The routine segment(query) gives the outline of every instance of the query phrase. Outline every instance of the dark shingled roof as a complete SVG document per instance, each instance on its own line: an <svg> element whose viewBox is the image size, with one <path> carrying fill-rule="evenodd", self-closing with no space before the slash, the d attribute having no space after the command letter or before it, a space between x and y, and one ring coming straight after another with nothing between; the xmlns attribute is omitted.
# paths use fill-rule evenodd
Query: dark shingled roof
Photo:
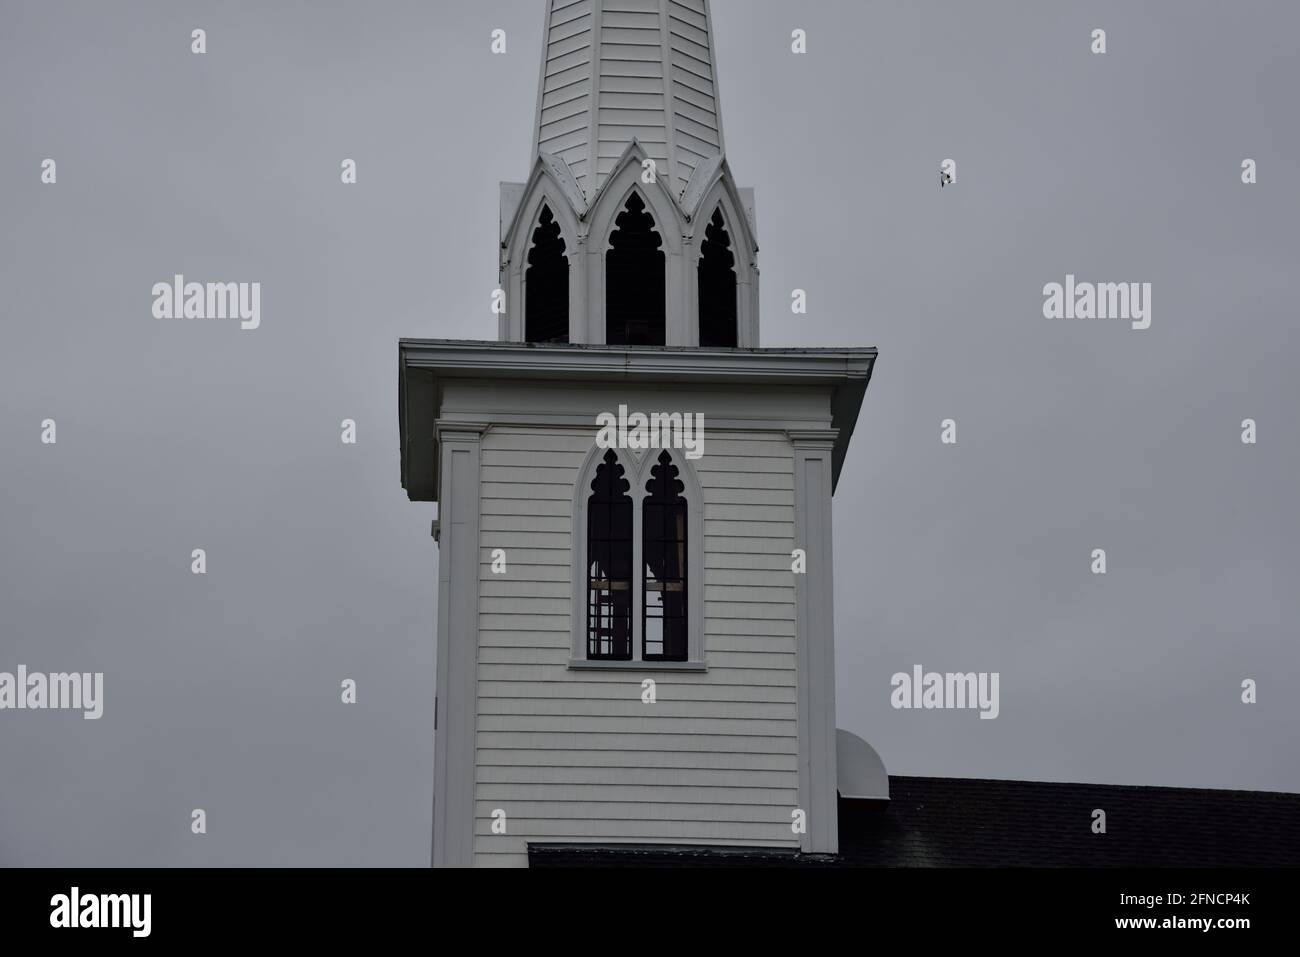
<svg viewBox="0 0 1300 957"><path fill-rule="evenodd" d="M1300 867L1300 795L1291 793L924 777L890 776L891 801L839 800L840 854L834 858L803 855L776 848L689 847L665 845L529 844L530 866L785 866L989 867ZM1092 833L1092 811L1099 808L1106 812L1106 834Z"/></svg>
<svg viewBox="0 0 1300 957"><path fill-rule="evenodd" d="M890 776L890 802L840 801L840 855L852 864L896 866L1033 866L1037 867L1166 866L1300 866L1300 794L1269 792L946 778ZM1092 812L1105 810L1106 834L1092 834Z"/></svg>

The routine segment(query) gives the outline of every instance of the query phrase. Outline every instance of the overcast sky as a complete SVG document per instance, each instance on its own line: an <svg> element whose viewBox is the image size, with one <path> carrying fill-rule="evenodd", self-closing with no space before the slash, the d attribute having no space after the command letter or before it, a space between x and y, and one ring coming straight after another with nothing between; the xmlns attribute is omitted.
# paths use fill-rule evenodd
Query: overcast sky
<svg viewBox="0 0 1300 957"><path fill-rule="evenodd" d="M0 671L104 671L104 714L0 711L0 863L36 865L428 864L437 551L428 531L436 507L405 500L398 465L397 338L494 338L498 182L528 175L542 22L541 2L0 3ZM728 159L741 183L757 189L764 346L877 346L881 354L835 497L838 723L871 741L892 773L1300 791L1300 505L1300 385L1297 381L1299 7L1295 3L714 2L714 23ZM261 281L261 328L153 319L151 287L178 272L195 281ZM1081 280L1152 283L1152 325L1043 319L1043 286L1070 272ZM924 669L1000 672L1001 716L890 708L890 675ZM358 421L358 445L339 443L340 419ZM808 315L790 314L791 289L808 290ZM955 159L958 182L940 190L938 165ZM190 834L190 809L206 809L209 834ZM358 161L358 185L339 184L343 158ZM958 445L940 445L943 418L957 419ZM190 574L191 549L207 549L207 575ZM357 680L358 704L339 703L341 679ZM1239 441L1244 417L1258 420L1258 445ZM1258 704L1240 703L1242 679L1258 680ZM793 28L808 31L808 54L790 54ZM189 53L193 28L207 29L208 53ZM492 29L507 30L508 54L490 54ZM1107 575L1090 574L1092 549L1107 550ZM1258 184L1240 183L1244 157L1258 162ZM39 442L44 418L57 420L57 445ZM56 159L57 184L40 183L42 159ZM1096 27L1107 30L1107 54L1088 50Z"/></svg>

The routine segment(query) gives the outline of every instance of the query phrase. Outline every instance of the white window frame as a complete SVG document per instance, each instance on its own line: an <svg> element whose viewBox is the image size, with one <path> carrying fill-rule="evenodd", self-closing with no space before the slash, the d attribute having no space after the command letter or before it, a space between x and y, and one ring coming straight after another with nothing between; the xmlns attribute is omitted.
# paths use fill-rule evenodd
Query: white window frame
<svg viewBox="0 0 1300 957"><path fill-rule="evenodd" d="M703 549L703 495L692 465L681 449L667 448L685 488L683 495L687 502L687 661L648 661L643 658L643 618L644 584L642 504L647 495L645 487L663 447L644 450L614 449L615 454L631 487L629 493L633 502L633 532L632 658L629 662L587 659L587 500L592 494L590 486L608 449L593 444L584 461L575 484L572 513L571 562L572 594L570 611L572 640L569 668L574 670L647 671L707 671L704 642Z"/></svg>

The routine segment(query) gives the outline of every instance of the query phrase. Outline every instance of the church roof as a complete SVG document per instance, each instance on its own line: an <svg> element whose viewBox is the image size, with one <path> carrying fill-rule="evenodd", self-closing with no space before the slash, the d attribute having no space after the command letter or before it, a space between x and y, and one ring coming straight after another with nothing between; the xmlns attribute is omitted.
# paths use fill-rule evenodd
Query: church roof
<svg viewBox="0 0 1300 957"><path fill-rule="evenodd" d="M535 154L551 155L566 165L589 203L631 143L637 141L665 179L673 196L680 197L695 171L722 156L724 148L708 0L548 0L533 143Z"/></svg>
<svg viewBox="0 0 1300 957"><path fill-rule="evenodd" d="M839 855L803 855L783 849L657 845L529 844L529 866L785 866L968 867L1294 867L1300 860L1300 793L904 776L891 775L889 801L839 799ZM1106 811L1106 834L1092 833L1093 809Z"/></svg>

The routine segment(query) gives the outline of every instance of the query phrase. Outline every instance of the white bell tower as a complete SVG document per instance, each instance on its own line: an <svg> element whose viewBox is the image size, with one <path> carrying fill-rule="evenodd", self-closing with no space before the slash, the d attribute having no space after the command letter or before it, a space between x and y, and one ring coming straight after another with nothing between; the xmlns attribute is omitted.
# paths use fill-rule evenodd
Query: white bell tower
<svg viewBox="0 0 1300 957"><path fill-rule="evenodd" d="M550 0L546 6L534 147L526 182L501 185L500 269L506 303L497 341L402 339L398 346L402 484L411 500L438 503L433 865L520 866L554 845L755 848L782 854L834 854L838 848L831 501L877 354L873 348L759 349L757 246L752 192L735 185L725 153L710 14L706 0Z"/></svg>

